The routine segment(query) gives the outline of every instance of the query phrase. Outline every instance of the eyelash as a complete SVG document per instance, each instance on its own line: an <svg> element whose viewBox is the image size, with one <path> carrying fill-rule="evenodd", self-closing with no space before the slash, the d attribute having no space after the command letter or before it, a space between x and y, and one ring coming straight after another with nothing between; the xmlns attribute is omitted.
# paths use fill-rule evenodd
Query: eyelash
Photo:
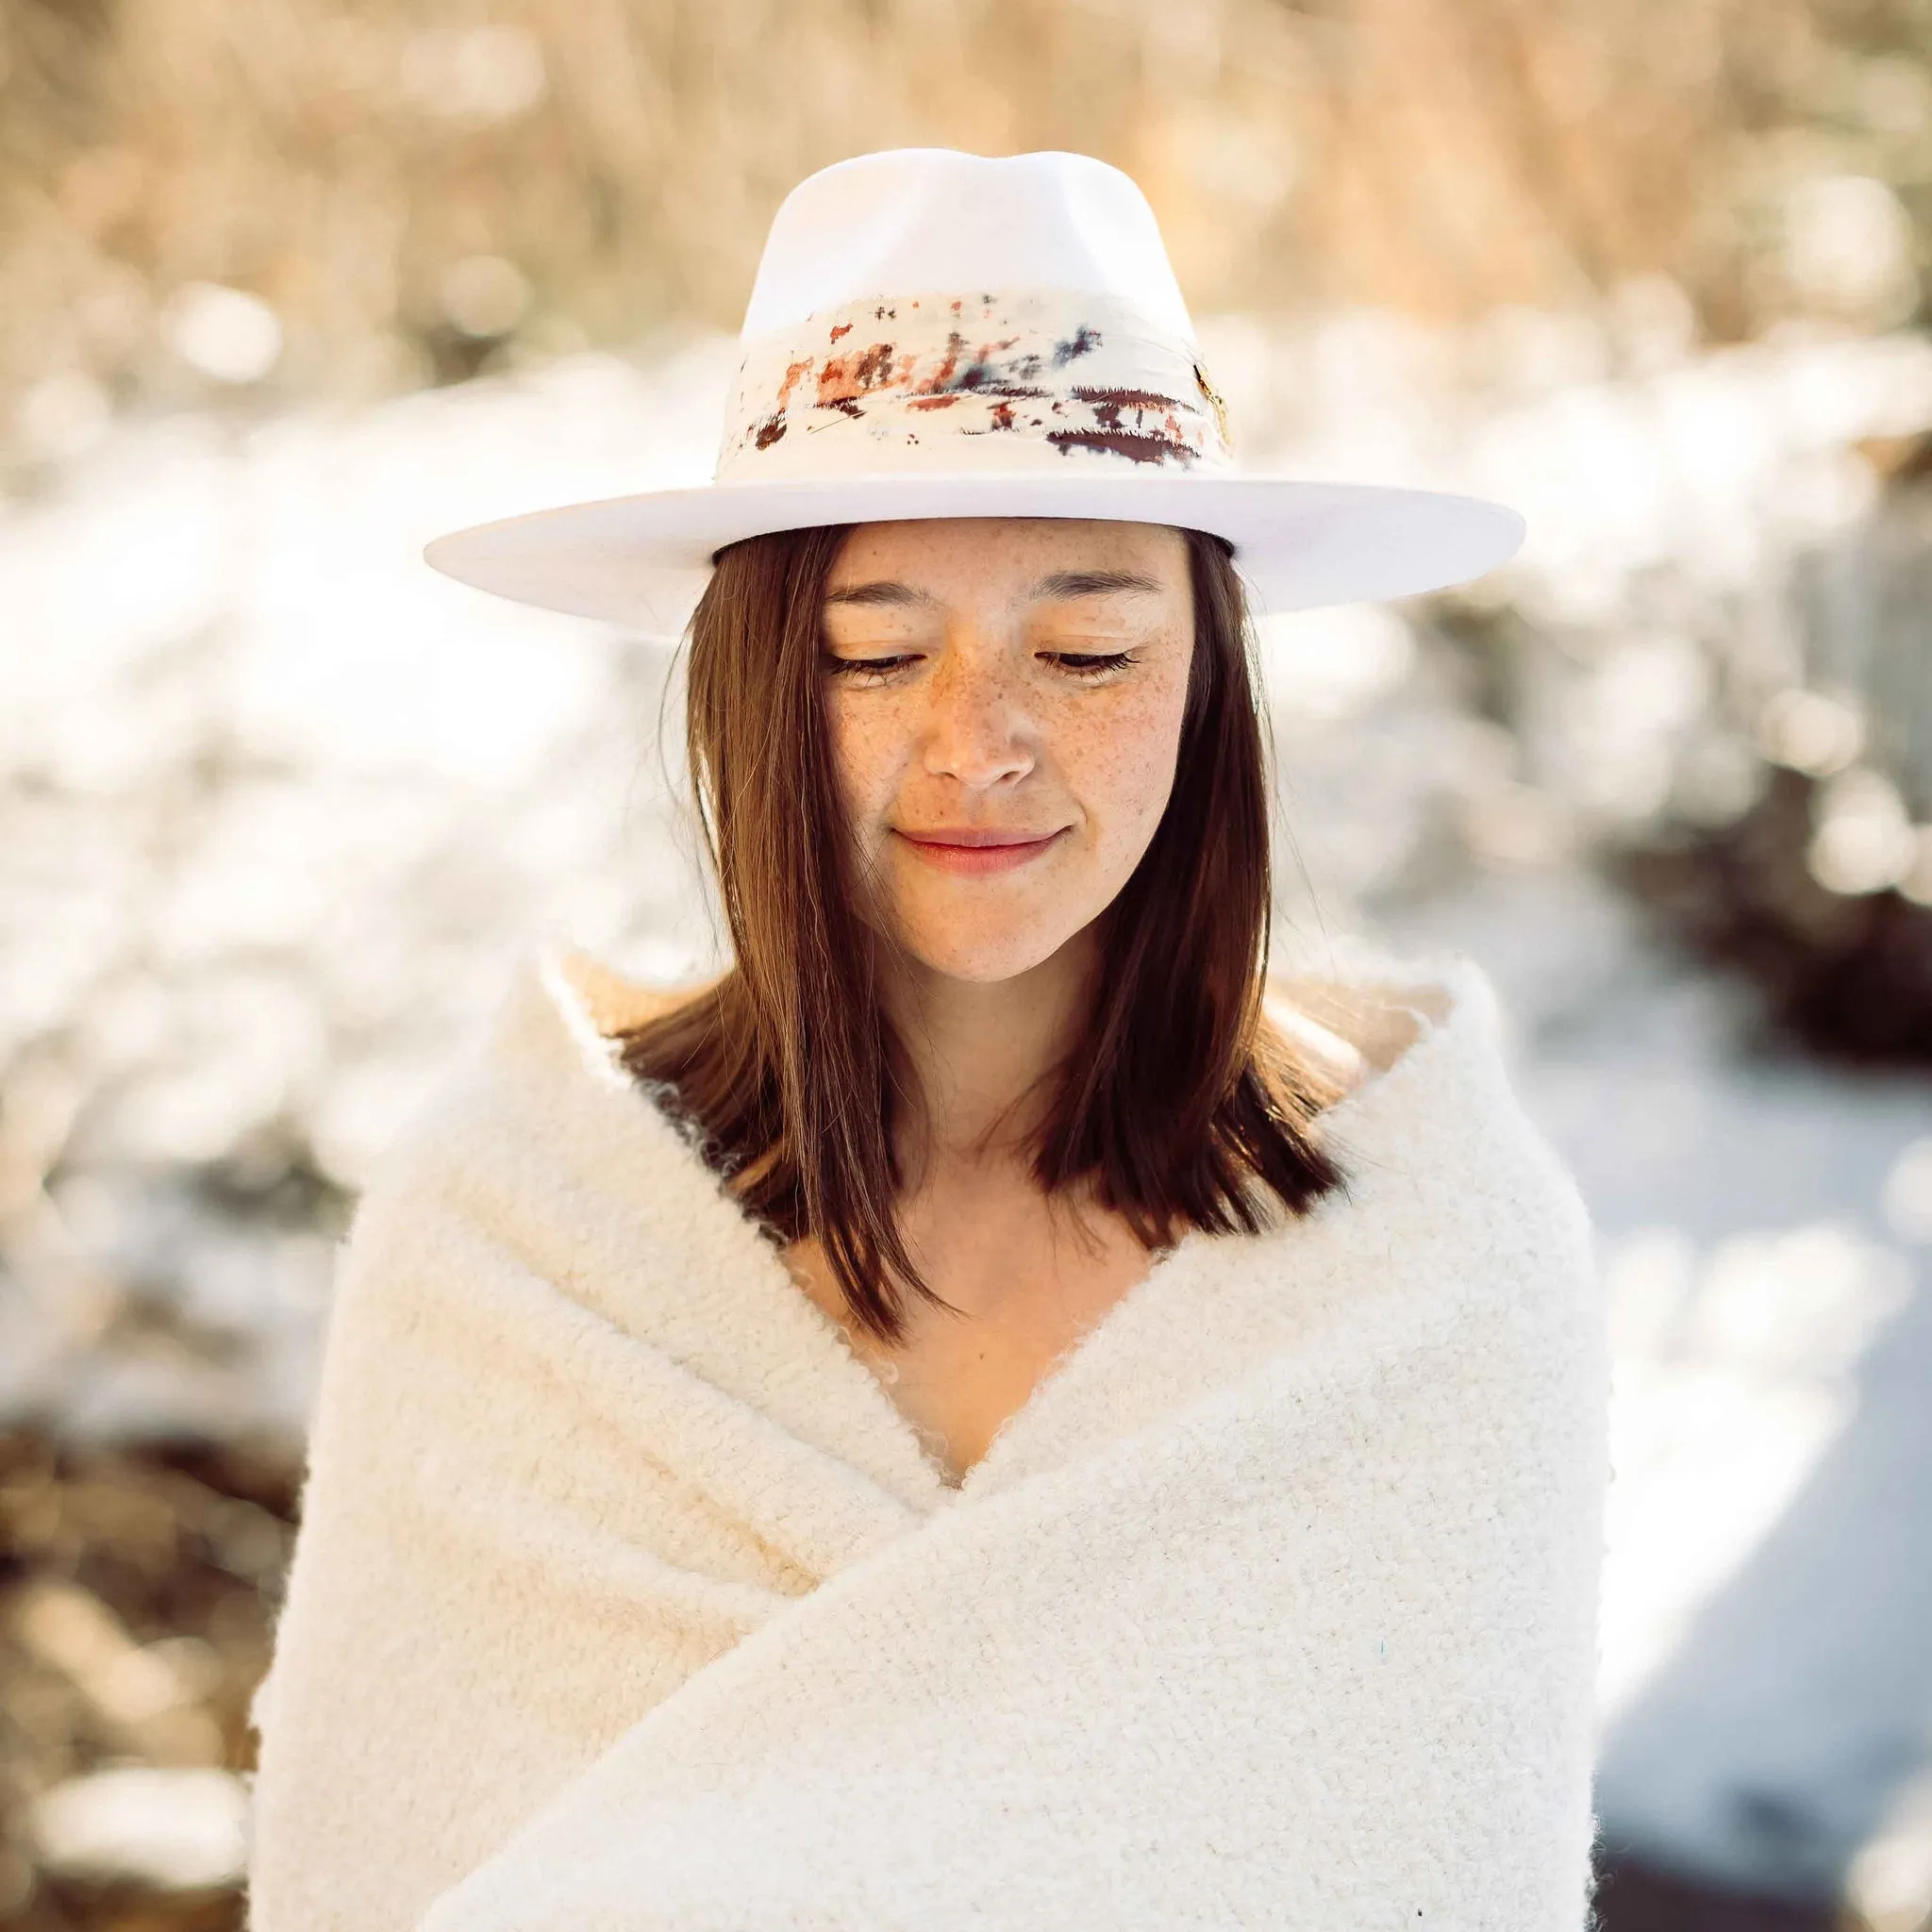
<svg viewBox="0 0 1932 1932"><path fill-rule="evenodd" d="M1077 677L1093 678L1140 661L1133 652L1100 654L1040 653L1041 658L1056 662ZM879 659L846 659L828 656L824 665L830 675L857 681L870 675L882 679L906 663L916 661L916 654L903 654Z"/></svg>

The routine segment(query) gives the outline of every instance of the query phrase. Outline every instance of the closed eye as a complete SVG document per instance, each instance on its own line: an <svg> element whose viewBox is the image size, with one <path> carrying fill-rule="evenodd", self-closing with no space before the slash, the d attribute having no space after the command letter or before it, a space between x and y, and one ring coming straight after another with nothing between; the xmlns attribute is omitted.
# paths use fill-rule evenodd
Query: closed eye
<svg viewBox="0 0 1932 1932"><path fill-rule="evenodd" d="M842 658L828 654L823 660L824 668L829 675L857 679L871 675L884 676L908 663L916 661L919 654L902 654L876 658Z"/></svg>
<svg viewBox="0 0 1932 1932"><path fill-rule="evenodd" d="M1079 675L1092 676L1122 668L1138 660L1131 651L1103 654L1080 654L1061 652L1041 653L1041 658Z"/></svg>

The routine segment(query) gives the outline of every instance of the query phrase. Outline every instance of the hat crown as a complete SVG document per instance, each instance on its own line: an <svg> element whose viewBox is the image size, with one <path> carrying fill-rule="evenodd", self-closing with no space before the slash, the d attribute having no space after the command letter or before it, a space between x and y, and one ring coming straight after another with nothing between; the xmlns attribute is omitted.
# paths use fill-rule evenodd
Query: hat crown
<svg viewBox="0 0 1932 1932"><path fill-rule="evenodd" d="M712 473L718 484L972 472L1041 475L1074 465L1223 469L1232 458L1225 409L1201 364L1193 328L1150 206L1130 176L1093 157L1052 150L995 158L943 148L909 148L858 156L811 175L780 204L767 241L741 336L741 358Z"/></svg>
<svg viewBox="0 0 1932 1932"><path fill-rule="evenodd" d="M1091 156L1050 150L997 158L930 146L869 153L833 164L804 179L788 194L774 216L742 325L745 336L768 334L861 297L934 291L1058 289L1107 296L1136 310L1159 330L1192 342L1193 326L1152 208L1129 175Z"/></svg>

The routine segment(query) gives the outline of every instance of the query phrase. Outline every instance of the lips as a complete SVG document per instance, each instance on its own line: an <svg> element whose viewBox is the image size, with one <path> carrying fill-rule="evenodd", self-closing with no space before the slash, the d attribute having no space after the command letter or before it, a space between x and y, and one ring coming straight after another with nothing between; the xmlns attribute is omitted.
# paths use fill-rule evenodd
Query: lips
<svg viewBox="0 0 1932 1932"><path fill-rule="evenodd" d="M896 830L896 835L922 862L955 874L975 875L1013 870L1032 862L1055 846L1067 828L1041 833L1004 829L953 827L916 832Z"/></svg>
<svg viewBox="0 0 1932 1932"><path fill-rule="evenodd" d="M1038 832L991 828L948 827L915 831L899 828L901 836L924 843L968 847L982 847L997 845L1016 845L1040 842L1055 836L1058 829Z"/></svg>

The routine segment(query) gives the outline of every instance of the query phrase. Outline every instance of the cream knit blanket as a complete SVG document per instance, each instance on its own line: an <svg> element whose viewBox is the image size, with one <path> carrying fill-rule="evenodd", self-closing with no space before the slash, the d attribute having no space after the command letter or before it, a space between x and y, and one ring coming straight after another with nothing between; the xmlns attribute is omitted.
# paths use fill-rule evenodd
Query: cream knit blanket
<svg viewBox="0 0 1932 1932"><path fill-rule="evenodd" d="M617 1070L599 1021L621 1008L625 984L576 953L544 950L521 973L492 1029L394 1142L344 1244L313 1423L302 1520L270 1671L256 1698L252 1932L720 1932L1260 1927L1332 1932L1578 1932L1589 1921L1597 1604L1607 1466L1608 1359L1591 1223L1571 1177L1511 1095L1495 990L1463 956L1395 960L1344 941L1339 999L1392 980L1441 986L1448 1015L1327 1116L1352 1189L1262 1237L1186 1237L1067 1354L956 1491L877 1381L660 1111Z"/></svg>

